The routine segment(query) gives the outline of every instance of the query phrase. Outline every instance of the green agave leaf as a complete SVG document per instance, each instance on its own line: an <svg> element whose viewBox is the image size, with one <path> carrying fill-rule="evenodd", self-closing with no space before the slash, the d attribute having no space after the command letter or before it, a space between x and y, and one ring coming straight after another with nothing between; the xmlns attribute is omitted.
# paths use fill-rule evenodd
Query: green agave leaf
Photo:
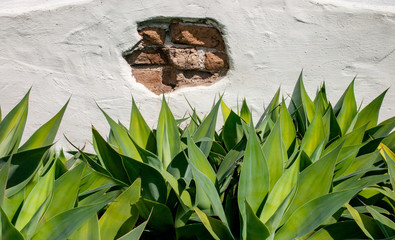
<svg viewBox="0 0 395 240"><path fill-rule="evenodd" d="M107 177L111 178L115 180L108 171L108 170L103 167L94 160L87 154L86 154L79 150L82 158L90 167L91 169L97 173Z"/></svg>
<svg viewBox="0 0 395 240"><path fill-rule="evenodd" d="M221 97L221 106L223 117L223 122L226 122L229 115L232 110L228 107L222 99Z"/></svg>
<svg viewBox="0 0 395 240"><path fill-rule="evenodd" d="M45 240L49 239L56 240L62 240L66 239L70 236L77 230L87 221L93 216L102 208L109 202L101 202L101 203L80 207L74 208L61 213L52 218L41 227L36 233L31 240Z"/></svg>
<svg viewBox="0 0 395 240"><path fill-rule="evenodd" d="M1 238L4 239L21 240L25 240L23 236L12 224L5 213L1 207L0 210L1 218L0 216L1 222Z"/></svg>
<svg viewBox="0 0 395 240"><path fill-rule="evenodd" d="M354 126L354 129L356 129L367 124L367 129L369 129L376 126L377 124L378 119L379 115L379 111L383 100L388 89L381 94L377 97L364 108L360 111L357 117L357 120Z"/></svg>
<svg viewBox="0 0 395 240"><path fill-rule="evenodd" d="M238 194L239 209L244 209L244 202L245 200L249 202L253 210L256 212L269 191L270 183L269 171L266 160L263 153L253 127L253 124L250 124L250 132L246 148L242 165L242 169L240 175ZM260 183L255 185L250 183ZM244 210L241 212L245 212Z"/></svg>
<svg viewBox="0 0 395 240"><path fill-rule="evenodd" d="M319 226L332 215L337 211L357 193L360 189L353 189L351 190L326 194L308 202L299 208L291 215L287 221L279 230L275 235L275 239L295 239L303 236L309 233Z"/></svg>
<svg viewBox="0 0 395 240"><path fill-rule="evenodd" d="M355 159L350 165L343 175L346 176L355 172L361 171L362 170L371 168L378 157L379 156L379 152L378 151L362 155L355 158Z"/></svg>
<svg viewBox="0 0 395 240"><path fill-rule="evenodd" d="M120 147L120 146L115 137L114 134L110 128L108 139L108 143L115 149L119 149Z"/></svg>
<svg viewBox="0 0 395 240"><path fill-rule="evenodd" d="M299 160L295 161L289 169L285 170L284 174L282 175L273 188L270 192L264 206L260 216L260 220L265 223L266 223L273 214L278 210L281 205L293 190L297 184L299 173L300 165Z"/></svg>
<svg viewBox="0 0 395 240"><path fill-rule="evenodd" d="M188 161L192 170L194 178L196 182L197 186L204 190L210 202L211 202L212 208L214 212L228 228L228 224L222 204L216 188L212 181L194 165L194 164L188 157Z"/></svg>
<svg viewBox="0 0 395 240"><path fill-rule="evenodd" d="M268 193L270 186L270 179L268 166L265 158L261 148L252 123L251 121L249 135L239 180L238 193L238 203L241 215L243 219L243 237L246 237L246 212L245 201L248 201L254 213L256 213L261 205L263 201Z"/></svg>
<svg viewBox="0 0 395 240"><path fill-rule="evenodd" d="M215 172L214 171L203 152L199 149L193 141L189 134L188 137L188 162L193 165L210 180L214 187L217 181ZM205 190L205 187L199 184L198 184L196 188L196 202L199 207L203 209L209 209L211 205L210 201Z"/></svg>
<svg viewBox="0 0 395 240"><path fill-rule="evenodd" d="M163 169L162 163L157 156L153 153L147 150L140 147L141 146L136 145L136 149L137 149L143 162L155 168L159 171L162 171Z"/></svg>
<svg viewBox="0 0 395 240"><path fill-rule="evenodd" d="M131 186L124 191L121 195L119 195L115 201L111 203L106 211L102 216L99 221L100 227L100 231L101 239L114 239L118 231L122 225L127 219L131 217L131 206L135 204L140 198L141 180L140 178L137 178Z"/></svg>
<svg viewBox="0 0 395 240"><path fill-rule="evenodd" d="M7 181L8 174L12 157L12 155L9 160L1 167L0 172L0 207L3 207L3 203L5 198L5 193Z"/></svg>
<svg viewBox="0 0 395 240"><path fill-rule="evenodd" d="M329 103L329 105L322 119L323 119L323 122L324 128L326 131L326 139L330 141L341 136L341 130L331 105Z"/></svg>
<svg viewBox="0 0 395 240"><path fill-rule="evenodd" d="M123 223L116 236L115 239L121 238L122 236L126 235L131 232L137 223L139 219L139 213L137 208L134 204L131 208L131 215L133 215L129 218Z"/></svg>
<svg viewBox="0 0 395 240"><path fill-rule="evenodd" d="M12 154L16 150L19 145L21 137L22 137L23 129L20 125L20 122L24 120L22 119L20 119L20 121L14 127L10 133L4 140L4 141L0 143L0 157Z"/></svg>
<svg viewBox="0 0 395 240"><path fill-rule="evenodd" d="M185 208L181 206L178 206L177 209L174 220L175 227L176 229L185 226L190 219L194 211L192 206L189 208Z"/></svg>
<svg viewBox="0 0 395 240"><path fill-rule="evenodd" d="M225 145L226 149L230 150L231 149L232 149L240 142L244 135L243 127L242 126L241 119L237 114L232 111L230 111L223 127L222 135L222 139Z"/></svg>
<svg viewBox="0 0 395 240"><path fill-rule="evenodd" d="M276 110L279 104L280 88L279 88L272 99L268 106L265 110L264 112L257 123L256 127L257 131L262 130L263 124L264 119L269 115L270 115L272 121L276 121L279 113Z"/></svg>
<svg viewBox="0 0 395 240"><path fill-rule="evenodd" d="M222 222L218 220L208 216L202 211L197 207L193 208L201 221L205 227L209 232L214 239L219 240L234 239L234 238L230 233L226 227L227 226L224 226Z"/></svg>
<svg viewBox="0 0 395 240"><path fill-rule="evenodd" d="M256 215L251 207L248 203L249 202L245 201L246 211L246 224L247 228L246 239L252 239L250 240L257 239L265 239L269 237L270 233L268 229L265 225Z"/></svg>
<svg viewBox="0 0 395 240"><path fill-rule="evenodd" d="M192 223L176 229L176 238L179 239L192 239L203 240L212 239L212 235L210 234L202 223Z"/></svg>
<svg viewBox="0 0 395 240"><path fill-rule="evenodd" d="M302 77L300 77L299 88L300 86L300 95L304 112L307 119L310 124L312 122L316 111L315 106L313 102L308 95L306 91L304 86ZM319 113L320 112L316 113L319 114Z"/></svg>
<svg viewBox="0 0 395 240"><path fill-rule="evenodd" d="M112 186L116 185L127 186L126 184L121 181L120 181L115 178L113 178L109 172L94 160L91 158L96 156L92 154L88 154L84 152L80 149L74 145L66 138L66 139L73 147L77 149L82 158L80 158L84 161L89 165L91 170L101 176L105 178L104 179L112 184ZM75 160L71 159L72 162Z"/></svg>
<svg viewBox="0 0 395 240"><path fill-rule="evenodd" d="M18 147L21 140L26 121L27 117L30 89L23 98L5 117L0 124L0 157L3 157L11 153L13 149Z"/></svg>
<svg viewBox="0 0 395 240"><path fill-rule="evenodd" d="M18 216L17 220L15 224L16 229L21 230L23 229L40 207L44 202L52 193L54 185L55 166L53 163L52 166L48 172L43 176L39 178L37 183L32 190L25 200Z"/></svg>
<svg viewBox="0 0 395 240"><path fill-rule="evenodd" d="M170 110L163 96L161 111L160 110L157 129L156 133L157 151L159 159L161 160L165 169L166 169L172 160L181 150L181 143L178 128L175 120L173 115Z"/></svg>
<svg viewBox="0 0 395 240"><path fill-rule="evenodd" d="M99 224L97 215L94 215L86 221L82 226L71 235L68 239L73 240L85 240L96 239L100 240L100 235Z"/></svg>
<svg viewBox="0 0 395 240"><path fill-rule="evenodd" d="M355 146L351 146L343 147L343 148L339 155L339 159L335 169L335 172L334 179L336 179L340 177L346 175L344 174L351 165L354 160L355 162L355 157L356 157L361 147L361 145L357 145Z"/></svg>
<svg viewBox="0 0 395 240"><path fill-rule="evenodd" d="M366 206L367 209L374 219L375 219L383 233L385 237L390 238L395 236L395 224L392 220L381 214L372 207L368 206Z"/></svg>
<svg viewBox="0 0 395 240"><path fill-rule="evenodd" d="M343 135L346 133L352 121L357 113L357 105L355 99L354 91L354 87L355 77L354 79L350 84L346 90L342 97L336 105L334 110L335 112L339 111L337 115L337 119Z"/></svg>
<svg viewBox="0 0 395 240"><path fill-rule="evenodd" d="M244 151L246 147L246 143L247 141L245 137L243 137L243 138L234 148L230 150L224 158L219 167L217 173L217 177L218 181L221 185L223 183L227 180L226 179L230 178L233 173L234 169L236 166L236 162L244 156Z"/></svg>
<svg viewBox="0 0 395 240"><path fill-rule="evenodd" d="M306 132L302 141L300 150L301 149L302 150L310 157L316 149L321 143L324 140L326 136L324 129L324 126L321 115L317 111L313 119Z"/></svg>
<svg viewBox="0 0 395 240"><path fill-rule="evenodd" d="M151 166L142 162L140 162L126 156L121 155L125 169L131 181L135 181L138 177L142 179L141 187L142 189L142 196L150 200L156 201L160 203L165 203L167 198L167 186L161 174L158 170Z"/></svg>
<svg viewBox="0 0 395 240"><path fill-rule="evenodd" d="M144 219L149 219L148 225L158 231L168 234L173 234L174 228L174 224L172 214L170 210L166 205L153 201L141 198L136 204L138 210L140 215Z"/></svg>
<svg viewBox="0 0 395 240"><path fill-rule="evenodd" d="M211 165L204 154L201 149L200 150L189 135L188 136L188 154L189 160L198 170L206 175L215 186L216 180L216 174Z"/></svg>
<svg viewBox="0 0 395 240"><path fill-rule="evenodd" d="M280 125L281 127L281 123L279 118L266 140L263 144L262 149L264 155L268 166L270 180L269 179L270 185L269 189L271 190L274 186L283 173L283 165L288 161L286 149L282 140Z"/></svg>
<svg viewBox="0 0 395 240"><path fill-rule="evenodd" d="M271 234L269 238L269 239L273 239L274 238L275 230L280 226L281 222L282 219L286 210L293 198L297 190L297 184L286 197L283 201L279 206L273 215L269 218L265 224L269 230L269 231Z"/></svg>
<svg viewBox="0 0 395 240"><path fill-rule="evenodd" d="M313 102L314 102L315 108L318 111L323 114L326 110L328 106L328 101L326 95L325 82L323 82L321 87L317 92L316 96Z"/></svg>
<svg viewBox="0 0 395 240"><path fill-rule="evenodd" d="M296 133L295 127L293 123L292 119L287 109L283 98L280 108L280 121L281 137L284 143L286 151L287 150L288 150L293 142L295 141Z"/></svg>
<svg viewBox="0 0 395 240"><path fill-rule="evenodd" d="M123 165L122 159L118 153L107 143L97 131L94 127L92 127L93 143L94 148L101 163L108 171L113 177L121 181L126 184L130 184L130 181Z"/></svg>
<svg viewBox="0 0 395 240"><path fill-rule="evenodd" d="M136 104L133 98L132 99L132 108L130 120L129 134L134 142L141 147L148 150L148 151L155 152L156 150L156 142L155 137L140 112L136 105Z"/></svg>
<svg viewBox="0 0 395 240"><path fill-rule="evenodd" d="M208 138L214 140L216 123L219 107L221 103L221 98L214 106L208 115L203 121L198 128L193 136L193 140L196 142L200 141L203 138ZM212 145L212 141L204 141L200 143L200 148L206 157L207 157L210 152Z"/></svg>
<svg viewBox="0 0 395 240"><path fill-rule="evenodd" d="M38 228L39 222L48 206L52 197L52 193L51 195L48 195L44 202L41 205L37 210L29 221L23 228L20 232L24 235L26 239L31 239L31 238L34 234L37 228Z"/></svg>
<svg viewBox="0 0 395 240"><path fill-rule="evenodd" d="M111 188L107 187L106 188L99 190L96 192L92 193L82 196L84 198L78 202L78 207L86 206L95 204L106 201L109 202L111 202L115 200L117 196L118 196L123 192L120 190L109 191L109 189Z"/></svg>
<svg viewBox="0 0 395 240"><path fill-rule="evenodd" d="M369 136L371 136L377 139L377 138L386 137L390 134L395 127L395 117L392 117L382 122L376 126L371 128L366 131L366 135Z"/></svg>
<svg viewBox="0 0 395 240"><path fill-rule="evenodd" d="M130 157L139 161L141 161L140 157L134 144L130 138L127 129L121 125L116 123L113 119L110 118L108 114L104 112L104 110L99 107L99 108L102 112L106 118L111 128L111 131L116 140L116 141L119 145L120 149L120 153Z"/></svg>
<svg viewBox="0 0 395 240"><path fill-rule="evenodd" d="M324 227L319 230L310 237L309 236L308 240L326 240L347 239L361 239L365 238L365 235L359 229L357 224L353 221L342 221Z"/></svg>
<svg viewBox="0 0 395 240"><path fill-rule="evenodd" d="M187 127L184 131L182 135L182 137L187 137L187 135L188 133L192 135L195 134L196 130L198 129L200 120L199 120L195 110L193 110L193 112L191 116L190 117L190 121Z"/></svg>
<svg viewBox="0 0 395 240"><path fill-rule="evenodd" d="M362 141L366 127L366 125L360 128L356 129L355 129L351 132L346 134L333 142L328 146L326 148L322 154L326 154L331 151L335 148L342 144L344 149L342 149L341 157L339 157L339 161L344 159L349 153L347 148L345 147L352 147L360 145Z"/></svg>
<svg viewBox="0 0 395 240"><path fill-rule="evenodd" d="M386 160L388 168L388 172L390 176L390 181L393 189L395 189L395 154L385 145L381 143L380 142L380 147L379 145L380 152L384 159Z"/></svg>
<svg viewBox="0 0 395 240"><path fill-rule="evenodd" d="M371 186L375 184L383 182L388 180L390 176L386 175L373 175L371 176L363 177L362 179L358 179L361 177L357 176L353 177L342 182L338 184L333 187L333 191L343 191L349 189L358 188L358 187L362 189L363 188Z"/></svg>
<svg viewBox="0 0 395 240"><path fill-rule="evenodd" d="M181 187L176 179L171 174L166 171L162 170L162 172L161 172L163 177L169 184L174 191L183 207L192 208L192 202L190 194L187 191L179 189L181 188Z"/></svg>
<svg viewBox="0 0 395 240"><path fill-rule="evenodd" d="M116 182L111 178L105 175L99 173L95 171L89 171L81 180L79 190L79 196L86 195L103 189L110 188L117 185L117 182Z"/></svg>
<svg viewBox="0 0 395 240"><path fill-rule="evenodd" d="M13 219L14 216L24 200L24 190L22 190L20 191L9 198L5 197L2 207L4 211L9 219Z"/></svg>
<svg viewBox="0 0 395 240"><path fill-rule="evenodd" d="M332 179L336 161L339 155L341 145L334 150L309 166L303 170L300 174L299 183L297 191L294 198L286 212L283 218L282 222L288 219L295 210L302 206L309 201L324 195L328 193L330 188L332 184Z"/></svg>
<svg viewBox="0 0 395 240"><path fill-rule="evenodd" d="M170 165L168 166L167 171L173 175L176 179L185 177L190 173L190 169L189 169L186 155L184 152L180 152L172 161Z"/></svg>
<svg viewBox="0 0 395 240"><path fill-rule="evenodd" d="M362 218L362 215L350 205L348 203L345 205L347 208L347 209L352 216L355 221L359 227L364 233L368 238L373 239L374 239L367 229L366 230L365 224Z"/></svg>
<svg viewBox="0 0 395 240"><path fill-rule="evenodd" d="M68 104L70 100L71 99L69 99L59 112L52 118L38 129L18 150L19 152L22 151L38 148L52 144L56 136L59 127L63 116Z"/></svg>
<svg viewBox="0 0 395 240"><path fill-rule="evenodd" d="M135 228L133 229L129 232L123 236L117 239L118 240L139 240L149 220L150 216L149 215L148 219Z"/></svg>
<svg viewBox="0 0 395 240"><path fill-rule="evenodd" d="M52 217L60 213L70 209L74 207L77 197L82 176L83 171L85 167L85 164L81 163L63 175L59 178L55 180L55 182L52 200L43 218L43 221L49 220Z"/></svg>
<svg viewBox="0 0 395 240"><path fill-rule="evenodd" d="M248 125L250 122L250 120L252 116L250 111L247 105L246 100L247 99L243 99L242 106L240 111L240 115L241 119L243 119Z"/></svg>
<svg viewBox="0 0 395 240"><path fill-rule="evenodd" d="M311 162L316 162L321 156L325 146L324 147L325 141L324 139L317 147L313 153L310 158Z"/></svg>

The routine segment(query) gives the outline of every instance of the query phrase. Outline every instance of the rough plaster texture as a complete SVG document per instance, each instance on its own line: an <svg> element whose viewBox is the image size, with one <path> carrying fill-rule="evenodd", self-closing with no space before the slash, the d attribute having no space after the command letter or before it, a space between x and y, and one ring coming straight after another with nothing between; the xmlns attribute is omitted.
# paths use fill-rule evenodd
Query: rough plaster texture
<svg viewBox="0 0 395 240"><path fill-rule="evenodd" d="M1 0L0 5L0 102L3 114L8 112L33 85L25 138L57 112L72 94L72 98L57 137L62 145L69 147L62 134L80 146L91 139L90 124L94 125L101 133L106 134L109 127L96 105L95 101L114 118L128 124L132 94L148 122L152 127L158 116L161 98L150 91L132 77L130 67L122 57L122 52L130 48L141 39L136 30L138 22L157 16L178 17L212 18L221 23L230 59L230 69L226 77L213 85L180 89L166 95L171 108L177 117L182 117L188 107L185 96L199 113L206 113L218 93L225 92L224 100L235 109L237 99L246 97L256 119L280 85L284 95L291 94L299 73L303 67L305 84L311 96L324 79L330 100L336 102L354 76L358 74L355 86L357 101L364 105L387 88L391 87L383 103L380 119L383 120L394 115L395 99L395 2L391 0L305 0L251 0L247 1L229 0L153 0L149 1L121 0Z"/></svg>

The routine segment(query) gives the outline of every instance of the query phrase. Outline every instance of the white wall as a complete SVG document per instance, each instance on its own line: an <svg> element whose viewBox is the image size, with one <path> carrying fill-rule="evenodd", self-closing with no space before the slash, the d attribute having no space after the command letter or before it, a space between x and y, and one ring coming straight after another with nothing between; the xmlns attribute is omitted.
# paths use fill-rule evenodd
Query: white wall
<svg viewBox="0 0 395 240"><path fill-rule="evenodd" d="M391 0L312 0L308 1L292 0L239 0L149 0L1 0L0 5L0 104L4 115L19 101L29 88L33 86L25 138L57 112L72 94L72 99L63 120L58 138L63 146L70 147L63 138L63 133L79 147L91 139L90 124L94 125L102 133L106 135L108 130L106 121L96 106L95 101L114 118L128 124L132 94L151 127L155 123L159 111L161 97L152 93L142 85L135 82L128 65L121 56L122 52L135 44L140 38L136 30L136 22L159 16L180 17L213 18L222 24L232 66L226 77L212 86L181 89L166 95L172 109L177 117L182 117L188 107L185 97L202 113L209 111L214 98L219 93L225 92L225 101L235 109L237 100L246 97L257 119L280 85L284 95L291 94L299 72L304 69L305 84L311 96L325 79L330 100L336 102L354 76L358 74L355 86L357 101L365 105L387 88L391 87L384 101L380 120L394 116L395 98L395 12L395 2Z"/></svg>

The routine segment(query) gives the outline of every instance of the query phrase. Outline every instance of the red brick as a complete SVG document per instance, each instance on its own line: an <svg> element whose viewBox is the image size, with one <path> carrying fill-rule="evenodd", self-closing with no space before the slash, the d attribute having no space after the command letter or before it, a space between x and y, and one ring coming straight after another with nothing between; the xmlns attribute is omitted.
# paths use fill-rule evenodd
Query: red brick
<svg viewBox="0 0 395 240"><path fill-rule="evenodd" d="M166 32L164 29L156 28L145 28L139 31L140 36L142 36L144 45L163 45L165 42Z"/></svg>
<svg viewBox="0 0 395 240"><path fill-rule="evenodd" d="M188 45L200 46L210 48L215 48L220 50L224 50L225 48L224 42L221 35L217 29L212 27L201 26L191 25L186 25L179 23L174 23L170 26L172 41L173 43L190 44Z"/></svg>
<svg viewBox="0 0 395 240"><path fill-rule="evenodd" d="M205 69L209 71L224 71L228 70L229 67L226 54L221 52L206 52L205 55L204 66L205 64Z"/></svg>
<svg viewBox="0 0 395 240"><path fill-rule="evenodd" d="M200 67L200 62L197 50L193 48L169 48L164 50L166 53L169 60L170 65L171 64L176 68L182 70L190 70L199 69Z"/></svg>
<svg viewBox="0 0 395 240"><path fill-rule="evenodd" d="M166 68L160 67L132 67L132 71L133 75L137 82L142 83L142 84L153 92L159 95L160 94L167 92L169 92L173 90L173 86L170 86L166 84L163 84L163 78L168 74L168 70Z"/></svg>
<svg viewBox="0 0 395 240"><path fill-rule="evenodd" d="M156 49L158 50L136 50L126 57L127 61L130 65L165 65L166 63L166 58L163 53L160 49Z"/></svg>
<svg viewBox="0 0 395 240"><path fill-rule="evenodd" d="M212 83L218 78L219 74L217 73L212 74L212 73L201 71L179 71L178 70L176 80L177 78L177 86L193 86L204 85Z"/></svg>

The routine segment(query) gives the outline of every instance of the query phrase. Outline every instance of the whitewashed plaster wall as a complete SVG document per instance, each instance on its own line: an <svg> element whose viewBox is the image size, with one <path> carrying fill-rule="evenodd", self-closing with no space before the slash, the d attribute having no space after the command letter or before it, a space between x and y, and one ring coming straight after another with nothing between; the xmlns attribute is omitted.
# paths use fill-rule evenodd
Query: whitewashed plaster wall
<svg viewBox="0 0 395 240"><path fill-rule="evenodd" d="M34 0L1 0L0 5L0 104L4 116L32 86L30 106L25 138L57 112L70 96L72 96L57 138L60 144L70 149L62 134L66 135L70 140L80 146L91 139L90 124L94 125L105 136L109 128L95 102L116 119L128 125L132 94L148 122L152 127L158 116L161 98L136 82L132 76L130 67L122 57L122 53L141 39L136 30L137 22L158 16L171 17L181 17L212 18L221 23L232 66L225 78L211 86L185 88L165 95L176 117L182 117L188 108L185 97L203 114L209 110L215 97L225 92L224 100L235 109L238 99L246 97L257 119L280 85L283 95L291 94L298 75L303 67L305 84L309 93L313 95L322 81L326 81L327 91L331 101L336 102L355 75L358 75L355 86L357 100L365 105L384 90L391 86L383 103L380 119L384 120L395 114L395 0L311 0L307 1L293 0L216 0Z"/></svg>

